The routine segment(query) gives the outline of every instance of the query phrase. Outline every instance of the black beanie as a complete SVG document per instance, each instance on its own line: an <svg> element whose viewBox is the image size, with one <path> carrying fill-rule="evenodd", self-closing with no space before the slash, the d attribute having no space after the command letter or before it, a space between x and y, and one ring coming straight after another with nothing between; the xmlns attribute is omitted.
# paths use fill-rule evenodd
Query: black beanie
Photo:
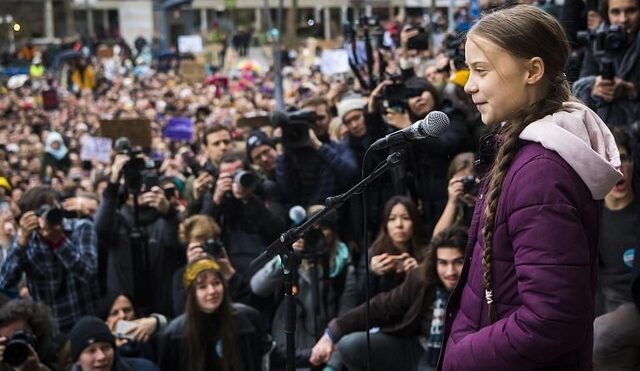
<svg viewBox="0 0 640 371"><path fill-rule="evenodd" d="M105 322L94 316L84 316L76 323L69 334L70 348L72 359L75 363L84 349L92 344L101 342L110 343L115 350L115 338Z"/></svg>

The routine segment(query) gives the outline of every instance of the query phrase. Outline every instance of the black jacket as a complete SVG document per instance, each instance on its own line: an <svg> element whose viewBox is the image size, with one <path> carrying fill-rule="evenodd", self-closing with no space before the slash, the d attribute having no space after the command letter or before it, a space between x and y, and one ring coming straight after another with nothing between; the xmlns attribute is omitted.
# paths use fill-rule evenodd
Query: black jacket
<svg viewBox="0 0 640 371"><path fill-rule="evenodd" d="M271 349L272 343L262 326L260 314L253 308L240 304L233 304L234 324L238 341L239 351L244 364L233 371L260 371L262 356ZM187 370L187 354L185 340L186 315L184 314L174 319L165 329L160 338L160 350L159 363L160 369L164 371Z"/></svg>

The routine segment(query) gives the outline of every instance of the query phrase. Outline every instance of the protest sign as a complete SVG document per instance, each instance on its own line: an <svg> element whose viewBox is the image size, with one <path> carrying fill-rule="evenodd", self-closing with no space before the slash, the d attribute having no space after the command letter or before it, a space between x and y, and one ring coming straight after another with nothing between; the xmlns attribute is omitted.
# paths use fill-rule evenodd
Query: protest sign
<svg viewBox="0 0 640 371"><path fill-rule="evenodd" d="M194 125L193 121L189 118L185 117L176 117L168 120L166 125L164 129L164 138L169 139L175 141L192 141L194 134Z"/></svg>
<svg viewBox="0 0 640 371"><path fill-rule="evenodd" d="M104 163L109 163L111 159L112 142L112 138L95 137L89 136L85 136L82 142L80 159L84 161L96 161Z"/></svg>
<svg viewBox="0 0 640 371"><path fill-rule="evenodd" d="M151 148L151 132L150 121L147 119L119 119L115 120L100 120L100 136L109 138L114 141L121 137L127 137L133 146L139 146L143 148Z"/></svg>
<svg viewBox="0 0 640 371"><path fill-rule="evenodd" d="M204 65L193 61L184 60L180 62L180 68L179 72L181 77L188 83L192 84L193 83L203 82L206 76L205 72Z"/></svg>

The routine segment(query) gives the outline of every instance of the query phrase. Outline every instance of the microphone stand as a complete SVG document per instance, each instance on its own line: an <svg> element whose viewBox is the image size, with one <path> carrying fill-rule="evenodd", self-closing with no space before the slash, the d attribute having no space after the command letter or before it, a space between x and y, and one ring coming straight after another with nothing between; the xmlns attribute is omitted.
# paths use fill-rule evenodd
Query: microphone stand
<svg viewBox="0 0 640 371"><path fill-rule="evenodd" d="M285 306L286 311L285 318L286 350L287 363L286 364L286 371L295 371L295 343L296 315L295 302L293 294L293 274L299 261L297 254L293 251L292 244L303 236L305 232L311 229L329 213L343 205L350 197L363 191L367 185L401 161L401 152L394 152L370 174L349 190L337 196L329 197L325 200L325 208L312 216L300 226L291 228L285 232L275 241L268 246L263 253L251 262L250 266L253 271L261 268L277 255L281 256L284 268Z"/></svg>

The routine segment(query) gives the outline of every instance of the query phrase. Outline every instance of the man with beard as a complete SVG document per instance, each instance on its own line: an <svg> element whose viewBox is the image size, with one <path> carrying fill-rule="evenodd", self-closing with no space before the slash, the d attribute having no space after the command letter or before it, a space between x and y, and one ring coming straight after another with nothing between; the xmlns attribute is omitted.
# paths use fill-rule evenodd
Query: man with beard
<svg viewBox="0 0 640 371"><path fill-rule="evenodd" d="M111 167L109 183L103 194L103 200L96 213L95 220L97 234L100 242L107 251L106 276L106 285L108 291L133 293L133 298L142 308L142 312L171 313L172 307L171 299L172 295L171 274L180 265L182 256L177 234L179 221L177 213L165 196L161 188L157 186L143 185L143 191L136 195L128 195L124 203L119 202L120 181L122 170L129 160L128 155L117 154ZM138 223L143 236L140 240L133 238L132 234L135 230L136 224L133 197L138 196Z"/></svg>

